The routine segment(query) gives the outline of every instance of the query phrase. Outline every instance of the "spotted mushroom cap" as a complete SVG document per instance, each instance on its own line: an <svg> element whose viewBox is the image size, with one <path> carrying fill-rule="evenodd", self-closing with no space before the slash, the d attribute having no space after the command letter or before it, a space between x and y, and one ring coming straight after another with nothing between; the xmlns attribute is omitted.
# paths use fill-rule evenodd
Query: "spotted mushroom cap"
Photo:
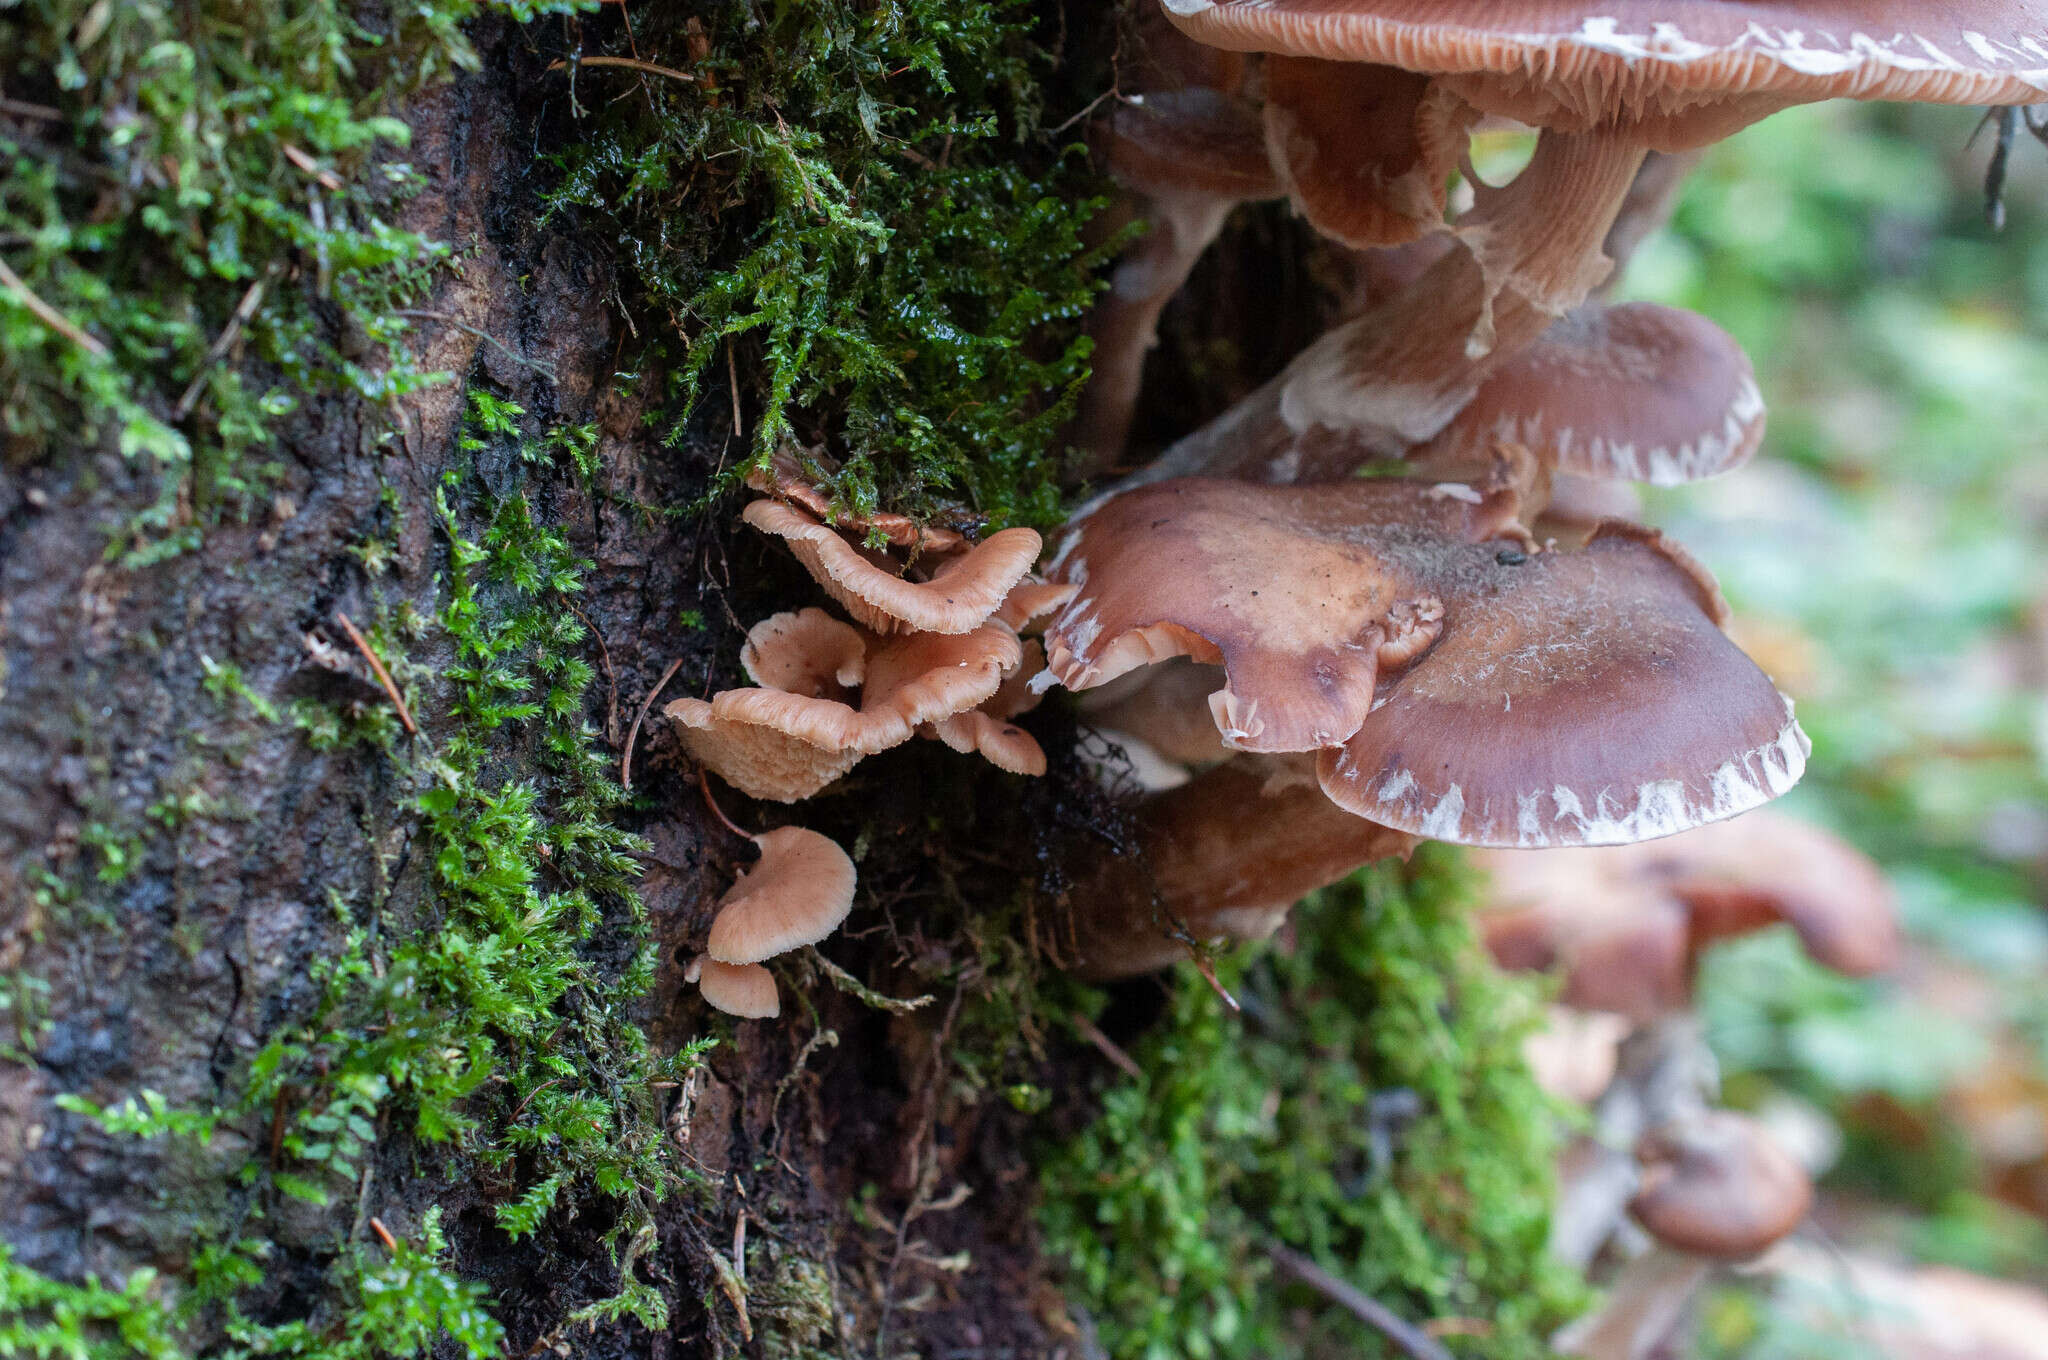
<svg viewBox="0 0 2048 1360"><path fill-rule="evenodd" d="M1445 588L1442 638L1417 664L1382 687L1370 716L1341 749L1323 752L1318 769L1329 797L1358 815L1423 836L1464 844L1529 848L1621 844L1664 836L1741 813L1786 792L1802 773L1809 743L1793 718L1791 704L1718 627L1725 609L1703 570L1655 531L1611 522L1597 530L1582 550L1524 554L1510 550L1468 559L1455 588Z"/></svg>
<svg viewBox="0 0 2048 1360"><path fill-rule="evenodd" d="M761 531L782 537L822 587L858 621L877 633L917 631L950 634L968 633L992 615L1037 559L1042 541L1035 531L1019 527L998 532L964 553L940 561L929 581L911 581L887 555L864 549L801 509L770 498L749 503L742 518Z"/></svg>
<svg viewBox="0 0 2048 1360"><path fill-rule="evenodd" d="M1988 0L1517 0L1163 0L1170 17L1188 35L1223 48L1390 64L1437 76L1475 107L1534 125L1580 130L1615 119L1633 120L1657 150L1675 150L1715 139L1780 106L1837 97L1979 105L2029 103L2048 97L2048 16L2039 4Z"/></svg>
<svg viewBox="0 0 2048 1360"><path fill-rule="evenodd" d="M722 898L709 934L706 956L728 965L756 963L828 937L845 918L851 907L856 879L854 865L838 843L814 831L794 826L774 829L754 838L761 857Z"/></svg>
<svg viewBox="0 0 2048 1360"><path fill-rule="evenodd" d="M1547 465L1568 474L1670 485L1718 475L1747 462L1763 438L1765 408L1750 361L1732 335L1692 312L1648 303L1584 305L1554 323L1537 341L1489 375L1472 399L1440 434L1410 455L1417 458L1473 456L1503 441L1528 448Z"/></svg>
<svg viewBox="0 0 2048 1360"><path fill-rule="evenodd" d="M1181 477L1141 486L1101 502L1077 521L1048 578L1081 587L1045 633L1049 672L1071 690L1090 689L1142 665L1181 655L1223 667L1227 682L1211 699L1212 712L1227 746L1252 752L1312 751L1342 742L1366 720L1380 668L1408 662L1433 640L1443 613L1436 580L1448 561L1513 524L1513 493L1484 493L1466 485L1361 480L1327 486L1265 486L1215 479Z"/></svg>
<svg viewBox="0 0 2048 1360"><path fill-rule="evenodd" d="M1449 91L1422 76L1390 66L1273 55L1262 65L1266 150L1294 204L1320 233L1357 249L1401 245L1442 227L1450 176L1465 153L1468 127L1477 114Z"/></svg>
<svg viewBox="0 0 2048 1360"><path fill-rule="evenodd" d="M1639 1142L1635 1155L1644 1168L1641 1188L1630 1202L1628 1211L1652 1236L1667 1245L1692 1254L1729 1260L1752 1257L1794 1230L1812 1204L1812 1185L1805 1171L1756 1121L1727 1110L1701 1111L1651 1132Z"/></svg>
<svg viewBox="0 0 2048 1360"><path fill-rule="evenodd" d="M697 984L707 1003L716 1009L741 1018L767 1019L779 1017L779 992L773 976L767 969L757 964L733 965L700 956L689 965L684 980Z"/></svg>

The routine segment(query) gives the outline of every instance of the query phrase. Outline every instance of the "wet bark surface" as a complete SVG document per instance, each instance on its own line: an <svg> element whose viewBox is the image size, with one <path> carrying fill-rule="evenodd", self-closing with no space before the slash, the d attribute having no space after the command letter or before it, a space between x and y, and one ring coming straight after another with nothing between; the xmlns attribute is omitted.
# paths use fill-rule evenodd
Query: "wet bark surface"
<svg viewBox="0 0 2048 1360"><path fill-rule="evenodd" d="M229 1101L264 1038L318 1005L315 964L341 947L337 902L377 903L383 919L432 928L432 868L418 851L414 795L376 749L315 750L293 729L207 687L222 665L279 706L303 695L346 709L390 702L337 617L367 620L405 600L432 617L449 556L434 504L443 473L460 466L491 495L524 494L594 564L581 597L599 673L587 718L615 751L624 748L637 708L673 662L667 698L731 684L742 625L814 594L786 557L733 535L730 503L703 515L649 517L630 505L690 506L744 446L720 384L679 446L664 446L640 419L658 378L622 390L609 372L620 342L604 245L539 222L537 142L563 134L536 57L505 30L483 33L484 69L414 104L412 160L428 178L403 224L464 247L460 264L418 308L423 367L455 378L402 400L393 418L332 396L310 401L274 454L284 467L266 511L208 531L200 548L138 570L112 564L105 547L156 486L110 443L42 450L0 475L0 970L41 981L19 1060L0 1064L0 1231L20 1264L63 1280L189 1271L196 1248L250 1220L235 1170L264 1151L261 1119L229 1121L206 1146L115 1136L52 1102L62 1092L110 1105L146 1087L181 1109ZM863 898L840 960L882 992L912 996L942 963L961 981L912 1014L889 1015L819 979L778 1024L732 1025L697 1081L665 1095L669 1134L704 1186L660 1208L655 1269L673 1310L666 1337L614 1322L580 1335L584 1353L727 1354L744 1334L707 1259L747 1232L825 1273L840 1311L825 1330L861 1350L1040 1352L1075 1339L1035 1250L1027 1116L960 1086L941 1056L987 968L958 929L964 896L1020 883L1055 861L1054 834L1090 835L1102 800L1068 774L1018 794L963 777L956 758L920 743L870 762L804 821L863 847ZM441 1205L460 1274L488 1282L514 1354L550 1339L568 1310L616 1291L618 1271L602 1213L557 1214L534 1236L512 1244L490 1216L507 1189L451 1153L385 1127L358 1195L321 1209L285 1201L266 1205L275 1253L253 1312L270 1322L304 1315L340 1242L359 1239L373 1216L399 1231ZM642 892L664 963L642 1020L663 1053L719 1024L680 980L718 897L752 849L713 823L657 718L638 731L632 827L648 838ZM478 384L520 403L537 422L597 422L598 491L458 449L466 391ZM446 731L448 639L431 627L405 659L425 740ZM374 537L398 545L376 575L353 548ZM729 810L759 828L791 818L733 797ZM1043 1050L1033 1058L1048 1088L1071 1080ZM935 890L930 865L955 864Z"/></svg>

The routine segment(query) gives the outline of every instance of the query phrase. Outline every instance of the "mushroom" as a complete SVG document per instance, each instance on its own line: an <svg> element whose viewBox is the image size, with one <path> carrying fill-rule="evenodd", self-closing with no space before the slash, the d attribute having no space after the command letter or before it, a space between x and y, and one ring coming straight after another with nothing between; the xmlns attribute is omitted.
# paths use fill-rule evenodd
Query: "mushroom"
<svg viewBox="0 0 2048 1360"><path fill-rule="evenodd" d="M1142 92L1130 95L1096 125L1096 139L1112 174L1131 194L1124 211L1145 217L1145 231L1122 256L1089 319L1092 371L1072 427L1073 443L1084 452L1083 475L1098 475L1113 466L1125 445L1146 354L1155 342L1157 320L1238 203L1280 196L1285 190L1269 165L1258 109L1242 97L1243 59L1192 43L1149 10L1141 12L1132 45L1140 55Z"/></svg>
<svg viewBox="0 0 2048 1360"><path fill-rule="evenodd" d="M1261 64L1267 154L1296 207L1320 233L1356 250L1401 245L1442 228L1450 176L1463 156L1475 111L1442 86L1400 67L1275 54Z"/></svg>
<svg viewBox="0 0 2048 1360"><path fill-rule="evenodd" d="M1526 349L1494 370L1447 427L1408 455L1416 463L1482 461L1502 441L1527 448L1547 467L1576 476L1670 485L1722 474L1746 462L1763 439L1765 408L1750 361L1733 337L1707 319L1683 310L1647 303L1612 305L1584 304L1557 321Z"/></svg>
<svg viewBox="0 0 2048 1360"><path fill-rule="evenodd" d="M1803 1220L1813 1201L1809 1176L1754 1120L1726 1110L1702 1110L1650 1132L1636 1146L1643 1180L1627 1209L1658 1244L1625 1265L1600 1309L1568 1327L1552 1341L1556 1350L1594 1360L1648 1360L1670 1336L1687 1303L1717 1263L1753 1258L1791 1232Z"/></svg>
<svg viewBox="0 0 2048 1360"><path fill-rule="evenodd" d="M1473 863L1491 875L1488 909L1479 918L1486 945L1505 969L1562 972L1561 1001L1575 1008L1616 1013L1642 1024L1689 1006L1698 955L1709 943L1782 921L1790 924L1815 962L1847 976L1868 976L1891 968L1901 948L1895 898L1877 866L1853 847L1817 827L1768 810L1646 844L1598 849L1484 852Z"/></svg>
<svg viewBox="0 0 2048 1360"><path fill-rule="evenodd" d="M839 844L815 831L793 826L774 829L753 838L761 857L722 898L711 927L705 953L712 961L733 965L754 964L823 939L834 932L850 911L856 879L854 865Z"/></svg>
<svg viewBox="0 0 2048 1360"><path fill-rule="evenodd" d="M960 555L943 558L927 581L910 580L889 556L853 543L809 512L773 498L752 501L742 513L746 522L763 532L781 537L827 593L863 625L880 634L914 631L964 635L987 620L1029 571L1040 551L1041 537L1031 528L1002 529Z"/></svg>
<svg viewBox="0 0 2048 1360"><path fill-rule="evenodd" d="M1023 643L1023 662L1004 679L995 694L973 709L925 724L923 732L963 754L977 752L998 767L1012 773L1036 777L1046 773L1046 756L1034 737L1007 720L1036 707L1043 695L1030 687L1030 681L1045 668L1042 644L1035 638Z"/></svg>
<svg viewBox="0 0 2048 1360"><path fill-rule="evenodd" d="M779 993L773 975L759 964L733 965L699 955L686 969L684 981L697 985L706 1002L716 1009L741 1018L766 1019L779 1017Z"/></svg>
<svg viewBox="0 0 2048 1360"><path fill-rule="evenodd" d="M2036 21L2010 5L1971 0L1937 9L1903 0L1866 4L1709 0L1514 4L1459 0L1164 0L1170 17L1183 33L1227 49L1352 62L1391 63L1428 76L1473 108L1542 129L1534 159L1510 185L1479 191L1476 206L1455 227L1460 244L1399 295L1331 331L1256 395L1170 449L1158 474L1226 473L1275 481L1340 475L1366 457L1395 455L1438 434L1494 369L1583 299L1609 272L1602 247L1647 151L1677 152L1704 146L1788 104L1841 96L1975 104L2029 103L2048 92Z"/></svg>
<svg viewBox="0 0 2048 1360"><path fill-rule="evenodd" d="M759 686L721 692L708 701L684 697L665 706L691 756L752 797L791 803L814 795L865 757L908 741L919 727L967 711L996 693L1004 676L1022 661L1019 640L1009 628L993 620L961 634L924 633L864 640L860 705L853 707L839 669L826 669L827 661L788 662L749 670ZM839 636L814 621L801 627L792 621L808 614L832 623L820 610L766 619L749 633L749 643L759 661L765 643L787 637Z"/></svg>
<svg viewBox="0 0 2048 1360"><path fill-rule="evenodd" d="M814 517L859 536L864 541L875 535L891 546L947 555L964 550L970 545L957 530L925 524L895 512L859 514L835 505L834 500L806 475L794 455L779 451L763 466L749 473L746 484L751 488L794 503ZM806 455L818 464L827 464L821 454Z"/></svg>
<svg viewBox="0 0 2048 1360"><path fill-rule="evenodd" d="M1240 757L1146 800L1138 809L1134 851L1102 858L1071 892L1068 929L1054 941L1054 952L1085 979L1102 980L1150 972L1189 955L1192 946L1255 941L1273 934L1297 900L1370 862L1411 851L1415 838L1343 812L1325 798L1305 757Z"/></svg>
<svg viewBox="0 0 2048 1360"><path fill-rule="evenodd" d="M1414 834L1466 844L1535 846L1626 843L1733 816L1786 791L1802 771L1807 745L1787 701L1718 628L1725 609L1704 570L1653 530L1609 523L1577 551L1537 551L1515 522L1512 491L1373 479L1318 487L1255 486L1210 479L1177 479L1140 487L1100 503L1076 524L1050 575L1082 586L1047 632L1049 674L1079 690L1175 654L1223 665L1227 683L1209 701L1225 746L1241 751L1319 751L1318 777L1332 800L1353 813Z"/></svg>
<svg viewBox="0 0 2048 1360"><path fill-rule="evenodd" d="M1047 630L1048 676L1083 690L1175 656L1222 668L1223 685L1206 700L1223 748L1297 756L1280 771L1218 766L1140 809L1140 841L1157 883L1105 870L1073 896L1083 967L1098 975L1142 970L1175 953L1156 921L1180 919L1193 939L1254 938L1270 930L1295 898L1423 835L1473 844L1594 845L1663 835L1734 814L1785 790L1801 771L1806 746L1786 700L1716 627L1722 608L1710 577L1653 531L1613 523L1578 551L1539 551L1515 522L1516 493L1499 485L1366 480L1314 487L1259 486L1208 479L1170 479L1102 500L1077 521L1048 575L1080 588ZM1273 870L1260 845L1284 825L1289 867ZM1261 864L1256 888L1233 884L1227 865Z"/></svg>

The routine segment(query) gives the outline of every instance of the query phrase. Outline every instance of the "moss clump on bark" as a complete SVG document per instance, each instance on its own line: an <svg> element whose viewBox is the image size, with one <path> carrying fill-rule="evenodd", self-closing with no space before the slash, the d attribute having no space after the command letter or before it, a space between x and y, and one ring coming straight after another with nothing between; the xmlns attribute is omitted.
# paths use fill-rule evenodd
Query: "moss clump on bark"
<svg viewBox="0 0 2048 1360"><path fill-rule="evenodd" d="M1219 962L1218 974L1245 1007L1238 1017L1187 967L1177 977L1168 1019L1134 1051L1144 1075L1110 1089L1096 1123L1049 1159L1043 1216L1051 1248L1113 1357L1380 1354L1385 1340L1274 1271L1267 1247L1284 1244L1412 1319L1471 1319L1479 1335L1450 1342L1491 1358L1547 1355L1543 1338L1584 1303L1576 1277L1544 1255L1556 1113L1523 1067L1518 1046L1539 1016L1531 986L1494 971L1468 924L1469 890L1455 852L1430 846L1408 866L1371 869L1298 908L1292 946Z"/></svg>
<svg viewBox="0 0 2048 1360"><path fill-rule="evenodd" d="M960 497L991 523L1054 523L1061 517L1059 435L1087 369L1078 319L1095 290L1102 251L1084 248L1081 230L1100 206L1082 156L1041 126L1037 81L1047 59L1031 42L1032 13L1023 0L901 0L876 6L839 0L765 7L731 1L637 13L633 30L586 59L571 86L586 135L557 156L562 182L549 194L554 221L622 243L622 309L638 321L632 366L662 365L683 408L743 387L753 416L744 437L747 462L788 446L829 452L840 464L835 490L861 512L883 504L925 515ZM592 65L631 54L664 71Z"/></svg>
<svg viewBox="0 0 2048 1360"><path fill-rule="evenodd" d="M477 64L464 24L486 13L522 19L595 6L582 0L440 0L339 8L322 0L176 5L156 0L29 0L0 14L9 107L0 121L0 424L10 465L71 439L80 425L159 469L159 495L123 534L124 563L135 566L191 546L218 516L245 512L277 473L268 447L303 403L342 393L381 406L440 376L417 371L406 352L407 312L453 247L393 225L392 212L418 181L400 157L410 134L395 114L398 97Z"/></svg>

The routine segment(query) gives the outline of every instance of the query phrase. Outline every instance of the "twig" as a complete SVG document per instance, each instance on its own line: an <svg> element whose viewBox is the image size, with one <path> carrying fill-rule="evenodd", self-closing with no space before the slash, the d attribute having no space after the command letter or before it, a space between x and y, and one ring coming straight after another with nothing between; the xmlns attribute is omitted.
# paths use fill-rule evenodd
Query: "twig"
<svg viewBox="0 0 2048 1360"><path fill-rule="evenodd" d="M280 149L291 163L305 173L313 177L325 188L332 192L339 192L343 187L343 183L333 172L322 167L306 153L291 143L280 143Z"/></svg>
<svg viewBox="0 0 2048 1360"><path fill-rule="evenodd" d="M717 802L710 790L706 770L700 766L698 773L698 781L704 802L719 822L735 835L754 841L754 836L741 828L730 819Z"/></svg>
<svg viewBox="0 0 2048 1360"><path fill-rule="evenodd" d="M1328 1273L1308 1258L1276 1242L1266 1248L1269 1257L1284 1271L1381 1333L1411 1360L1454 1360L1450 1352L1438 1342L1353 1285Z"/></svg>
<svg viewBox="0 0 2048 1360"><path fill-rule="evenodd" d="M397 1240L380 1218L372 1217L369 1221L369 1225L387 1250L396 1253L398 1245Z"/></svg>
<svg viewBox="0 0 2048 1360"><path fill-rule="evenodd" d="M617 681L604 637L585 613L572 602L564 600L570 609L582 622L595 639L600 650L600 658L607 679L609 692L605 733L608 742L617 740L615 734L617 710Z"/></svg>
<svg viewBox="0 0 2048 1360"><path fill-rule="evenodd" d="M403 725L409 734L418 736L418 729L401 694L384 666L361 633L344 612L337 610L334 617L352 642L365 657L377 678L394 705Z"/></svg>
<svg viewBox="0 0 2048 1360"><path fill-rule="evenodd" d="M696 83L698 78L690 74L634 58L602 56L585 56L579 58L577 64L581 66L626 68L659 75L687 83ZM545 69L551 72L565 68L568 62L557 59Z"/></svg>
<svg viewBox="0 0 2048 1360"><path fill-rule="evenodd" d="M1072 116L1047 131L1047 135L1056 137L1087 117L1095 109L1106 100L1120 96L1114 86L1097 96Z"/></svg>
<svg viewBox="0 0 2048 1360"><path fill-rule="evenodd" d="M1216 976L1212 962L1201 953L1195 953L1190 960L1211 989L1225 1002L1232 1012L1241 1012L1242 1008L1239 1002L1220 982Z"/></svg>
<svg viewBox="0 0 2048 1360"><path fill-rule="evenodd" d="M807 947L810 959L838 989L873 1007L894 1014L911 1013L933 1002L936 997L930 993L911 998L890 997L874 990L823 955L813 946Z"/></svg>
<svg viewBox="0 0 2048 1360"><path fill-rule="evenodd" d="M1074 1027L1117 1067L1133 1079L1143 1079L1143 1070L1128 1053L1107 1036L1103 1031L1090 1020L1078 1012L1072 1012L1069 1018Z"/></svg>
<svg viewBox="0 0 2048 1360"><path fill-rule="evenodd" d="M740 392L735 360L734 339L728 338L726 346L734 438L743 438L740 404Z"/></svg>
<svg viewBox="0 0 2048 1360"><path fill-rule="evenodd" d="M63 121L63 111L55 107L9 98L0 97L0 112L19 117L30 118L48 121Z"/></svg>
<svg viewBox="0 0 2048 1360"><path fill-rule="evenodd" d="M526 357L488 333L443 312L423 309L393 308L393 314L407 317L437 320L463 331L496 347L514 361L539 372L551 382L558 381L556 369L551 363Z"/></svg>
<svg viewBox="0 0 2048 1360"><path fill-rule="evenodd" d="M629 729L623 750L621 766L621 784L623 788L631 790L631 759L638 732L646 714L655 698L680 666L683 658L679 656L671 662L658 681L643 700Z"/></svg>
<svg viewBox="0 0 2048 1360"><path fill-rule="evenodd" d="M174 408L173 420L184 420L197 402L205 378L226 353L259 305L268 282L279 270L273 264L264 274L250 285L228 321L210 346L200 366Z"/></svg>
<svg viewBox="0 0 2048 1360"><path fill-rule="evenodd" d="M0 283L37 317L50 327L98 359L106 360L111 357L107 348L98 340L79 328L31 291L23 281L4 261L0 259Z"/></svg>

